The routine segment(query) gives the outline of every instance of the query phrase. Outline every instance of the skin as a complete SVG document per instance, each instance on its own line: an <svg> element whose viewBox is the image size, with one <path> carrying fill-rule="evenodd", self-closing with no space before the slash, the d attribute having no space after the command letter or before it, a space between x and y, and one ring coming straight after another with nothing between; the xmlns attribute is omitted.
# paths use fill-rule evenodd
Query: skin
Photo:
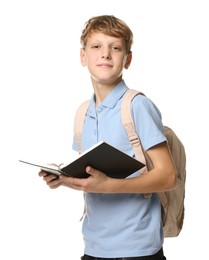
<svg viewBox="0 0 209 260"><path fill-rule="evenodd" d="M147 173L135 178L119 179L110 178L103 173L89 166L86 168L86 172L91 175L88 179L73 178L62 175L58 178L43 171L39 172L39 176L42 177L49 187L53 189L57 188L60 186L66 186L70 188L87 192L102 193L150 193L170 190L174 188L176 184L176 171L166 141L149 149L147 153L153 164L153 169ZM121 82L123 70L129 68L132 58L132 53L126 53L125 45L122 39L113 37L100 33L92 33L87 42L86 46L80 50L80 59L83 66L88 68L90 75L96 99L96 105L98 106L118 83Z"/></svg>

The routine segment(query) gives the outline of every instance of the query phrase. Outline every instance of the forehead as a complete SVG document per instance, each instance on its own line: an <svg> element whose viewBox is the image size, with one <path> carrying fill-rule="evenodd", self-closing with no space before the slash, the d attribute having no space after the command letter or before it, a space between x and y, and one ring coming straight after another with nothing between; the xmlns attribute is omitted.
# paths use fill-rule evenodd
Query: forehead
<svg viewBox="0 0 209 260"><path fill-rule="evenodd" d="M115 37L108 35L107 35L103 33L92 32L89 36L87 40L87 44L89 41L89 43L94 42L98 42L105 43L103 42L111 43L115 43L124 45L123 44L125 43L123 39L121 38Z"/></svg>

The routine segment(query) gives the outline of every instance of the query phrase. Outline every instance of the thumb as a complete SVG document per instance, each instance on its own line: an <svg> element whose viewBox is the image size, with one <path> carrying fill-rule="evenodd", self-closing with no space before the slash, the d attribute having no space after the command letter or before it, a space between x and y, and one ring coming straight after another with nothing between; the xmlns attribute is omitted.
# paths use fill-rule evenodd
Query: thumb
<svg viewBox="0 0 209 260"><path fill-rule="evenodd" d="M86 171L89 175L94 176L98 173L98 171L90 166L87 166L86 169Z"/></svg>

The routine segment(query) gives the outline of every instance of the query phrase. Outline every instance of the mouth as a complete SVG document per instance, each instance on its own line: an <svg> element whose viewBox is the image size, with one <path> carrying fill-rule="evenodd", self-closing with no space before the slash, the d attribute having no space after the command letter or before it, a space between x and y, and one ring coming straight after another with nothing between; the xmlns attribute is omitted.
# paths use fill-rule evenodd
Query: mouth
<svg viewBox="0 0 209 260"><path fill-rule="evenodd" d="M113 67L113 66L107 63L102 63L97 65L100 67L105 68L109 68Z"/></svg>

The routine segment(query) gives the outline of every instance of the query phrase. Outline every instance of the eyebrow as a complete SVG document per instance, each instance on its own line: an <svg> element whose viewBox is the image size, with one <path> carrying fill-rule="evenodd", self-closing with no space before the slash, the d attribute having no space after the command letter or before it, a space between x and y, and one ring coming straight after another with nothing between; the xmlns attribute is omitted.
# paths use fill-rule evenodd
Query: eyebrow
<svg viewBox="0 0 209 260"><path fill-rule="evenodd" d="M110 41L109 44L115 44L124 45L124 44L123 40L113 40L115 41ZM90 44L95 43L103 43L103 40L95 38L96 39L90 40L89 38L89 43L92 43Z"/></svg>

